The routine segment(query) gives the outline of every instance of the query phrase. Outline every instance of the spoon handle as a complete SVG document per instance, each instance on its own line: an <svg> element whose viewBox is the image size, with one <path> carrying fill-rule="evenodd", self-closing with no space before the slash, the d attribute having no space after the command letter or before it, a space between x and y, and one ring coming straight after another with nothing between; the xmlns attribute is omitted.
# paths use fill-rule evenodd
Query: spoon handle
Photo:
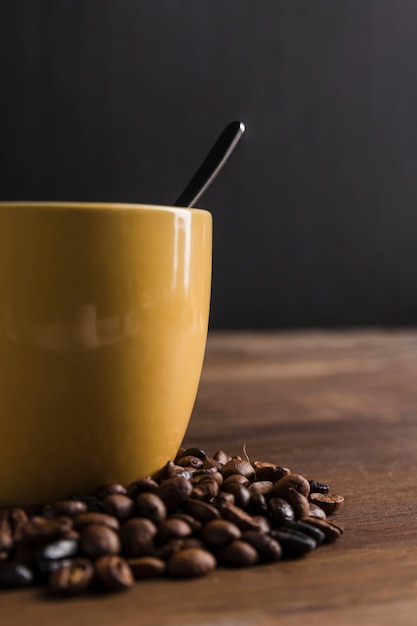
<svg viewBox="0 0 417 626"><path fill-rule="evenodd" d="M186 187L172 206L192 207L206 190L216 177L228 159L245 130L244 124L239 121L235 121L228 124L215 143L203 162Z"/></svg>

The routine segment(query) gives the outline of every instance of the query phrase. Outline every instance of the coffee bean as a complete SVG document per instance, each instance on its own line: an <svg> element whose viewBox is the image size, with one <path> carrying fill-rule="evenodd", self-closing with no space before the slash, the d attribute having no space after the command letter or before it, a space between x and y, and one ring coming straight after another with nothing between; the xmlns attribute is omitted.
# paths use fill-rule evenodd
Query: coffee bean
<svg viewBox="0 0 417 626"><path fill-rule="evenodd" d="M271 523L268 517L266 517L263 515L252 515L252 519L255 525L257 530L261 532L268 533L271 531L272 527Z"/></svg>
<svg viewBox="0 0 417 626"><path fill-rule="evenodd" d="M218 494L212 501L213 506L217 508L224 504L234 504L235 502L235 498L233 494L221 491Z"/></svg>
<svg viewBox="0 0 417 626"><path fill-rule="evenodd" d="M203 501L190 498L185 502L184 507L185 511L195 518L199 520L204 523L221 517L218 509L214 506L208 503Z"/></svg>
<svg viewBox="0 0 417 626"><path fill-rule="evenodd" d="M8 511L8 519L9 523L12 533L12 538L14 542L19 541L22 537L23 530L26 525L28 521L28 516L22 508L9 508Z"/></svg>
<svg viewBox="0 0 417 626"><path fill-rule="evenodd" d="M193 489L190 481L182 477L174 477L163 481L159 486L158 495L163 501L168 511L172 511L185 501L190 496Z"/></svg>
<svg viewBox="0 0 417 626"><path fill-rule="evenodd" d="M42 511L42 515L46 517L53 518L61 516L66 516L73 517L79 514L83 513L87 511L87 505L83 500L67 499L69 500L58 501L53 504L44 506Z"/></svg>
<svg viewBox="0 0 417 626"><path fill-rule="evenodd" d="M165 542L171 539L180 539L188 537L192 534L192 529L187 523L182 520L178 518L172 518L166 520L160 524L156 538L161 542Z"/></svg>
<svg viewBox="0 0 417 626"><path fill-rule="evenodd" d="M291 556L301 556L313 550L317 547L317 542L310 536L304 533L292 529L281 527L271 531L271 535L278 541L282 548L284 556L290 557Z"/></svg>
<svg viewBox="0 0 417 626"><path fill-rule="evenodd" d="M219 506L219 510L223 518L236 524L242 531L247 530L259 530L259 522L254 521L253 517L251 516L245 511L234 505L226 503Z"/></svg>
<svg viewBox="0 0 417 626"><path fill-rule="evenodd" d="M167 569L170 576L177 577L195 577L205 575L212 571L216 568L216 560L212 553L198 548L188 548L175 554L168 560Z"/></svg>
<svg viewBox="0 0 417 626"><path fill-rule="evenodd" d="M253 480L255 477L255 470L249 462L239 458L233 458L225 464L222 468L221 472L224 479L234 474L240 474L249 480Z"/></svg>
<svg viewBox="0 0 417 626"><path fill-rule="evenodd" d="M123 554L128 557L144 556L149 555L153 548L153 540L157 533L157 527L151 520L143 518L132 518L124 523L121 528L120 534L122 545Z"/></svg>
<svg viewBox="0 0 417 626"><path fill-rule="evenodd" d="M310 501L321 508L325 511L326 515L331 515L340 508L344 501L343 496L339 495L328 495L320 493L314 493L310 495Z"/></svg>
<svg viewBox="0 0 417 626"><path fill-rule="evenodd" d="M185 539L179 538L172 538L163 543L158 545L156 544L153 550L149 554L149 556L154 556L163 560L166 561L174 554L180 551L184 548L184 543Z"/></svg>
<svg viewBox="0 0 417 626"><path fill-rule="evenodd" d="M34 582L34 576L32 571L24 564L14 561L0 562L0 589L13 588L19 588L31 586Z"/></svg>
<svg viewBox="0 0 417 626"><path fill-rule="evenodd" d="M257 551L250 543L238 539L218 549L217 556L222 564L233 567L245 567L253 565L259 562L259 556Z"/></svg>
<svg viewBox="0 0 417 626"><path fill-rule="evenodd" d="M193 456L187 455L189 456L184 456L180 458L177 462L177 465L188 468L200 469L203 465L203 460L195 456Z"/></svg>
<svg viewBox="0 0 417 626"><path fill-rule="evenodd" d="M242 540L248 543L254 547L262 558L268 561L276 561L282 558L282 549L278 541L270 536L271 535L258 531L251 530L243 532L242 536Z"/></svg>
<svg viewBox="0 0 417 626"><path fill-rule="evenodd" d="M166 519L167 513L165 503L156 493L145 492L139 494L136 498L136 508L139 515L151 519L156 525L162 522Z"/></svg>
<svg viewBox="0 0 417 626"><path fill-rule="evenodd" d="M309 516L319 518L325 520L327 519L327 516L323 509L319 507L311 502L310 501L309 512Z"/></svg>
<svg viewBox="0 0 417 626"><path fill-rule="evenodd" d="M285 521L290 520L294 520L295 516L294 511L288 501L282 498L276 497L272 497L268 502L268 506L270 513L271 517L276 525L278 526L282 525Z"/></svg>
<svg viewBox="0 0 417 626"><path fill-rule="evenodd" d="M324 542L326 538L325 534L322 530L317 527L310 524L306 523L301 520L293 521L287 521L281 528L294 530L308 535L314 539L318 545Z"/></svg>
<svg viewBox="0 0 417 626"><path fill-rule="evenodd" d="M264 481L258 481L251 483L248 487L249 492L252 496L258 493L266 497L271 492L273 484L272 481L262 480Z"/></svg>
<svg viewBox="0 0 417 626"><path fill-rule="evenodd" d="M231 482L226 485L228 478L223 485L222 490L233 494L235 499L235 505L239 507L244 509L248 508L251 500L251 496L249 490L242 484L238 482L234 481Z"/></svg>
<svg viewBox="0 0 417 626"><path fill-rule="evenodd" d="M276 482L284 476L290 474L290 470L288 468L284 468L271 463L261 462L256 461L252 464L256 474L256 480L260 482L266 481L274 483Z"/></svg>
<svg viewBox="0 0 417 626"><path fill-rule="evenodd" d="M8 510L0 510L0 551L4 551L7 552L11 550L13 545L13 538L11 525L9 519L9 514Z"/></svg>
<svg viewBox="0 0 417 626"><path fill-rule="evenodd" d="M183 458L185 456L193 456L198 458L204 461L207 457L207 454L202 450L198 448L192 447L190 448L185 449L183 455L179 458Z"/></svg>
<svg viewBox="0 0 417 626"><path fill-rule="evenodd" d="M70 499L84 502L87 508L87 512L102 512L102 504L101 500L96 496L94 496L72 495Z"/></svg>
<svg viewBox="0 0 417 626"><path fill-rule="evenodd" d="M127 491L124 486L117 483L108 483L100 488L97 493L97 497L103 500L106 496L111 495L119 494L120 495L127 495Z"/></svg>
<svg viewBox="0 0 417 626"><path fill-rule="evenodd" d="M230 521L221 519L222 520L213 520L206 523L203 527L201 533L202 539L207 545L216 547L223 546L232 541L241 537L241 530L237 525Z"/></svg>
<svg viewBox="0 0 417 626"><path fill-rule="evenodd" d="M132 499L125 495L117 493L107 495L103 499L103 507L105 512L121 521L125 521L127 519L131 516L134 509L135 505Z"/></svg>
<svg viewBox="0 0 417 626"><path fill-rule="evenodd" d="M265 497L262 493L258 492L253 492L250 496L250 501L249 505L252 512L266 515L268 512L268 507L267 502Z"/></svg>
<svg viewBox="0 0 417 626"><path fill-rule="evenodd" d="M113 530L118 531L120 527L119 521L112 515L106 513L96 512L86 512L88 513L83 513L76 516L73 521L74 527L77 531L89 525L93 524L97 525L98 524L105 526Z"/></svg>
<svg viewBox="0 0 417 626"><path fill-rule="evenodd" d="M146 557L139 557L127 559L129 565L135 579L145 579L158 577L163 575L166 570L166 562L159 558L151 556Z"/></svg>
<svg viewBox="0 0 417 626"><path fill-rule="evenodd" d="M188 537L183 540L182 545L182 549L194 548L205 549L207 547L202 540L199 539L194 537Z"/></svg>
<svg viewBox="0 0 417 626"><path fill-rule="evenodd" d="M128 562L123 558L119 556L105 554L96 560L94 566L97 579L109 590L116 591L124 590L130 588L134 583L134 576Z"/></svg>
<svg viewBox="0 0 417 626"><path fill-rule="evenodd" d="M299 519L309 515L310 507L308 498L291 487L288 490L288 496L287 494L288 501L292 508L294 512L295 519Z"/></svg>
<svg viewBox="0 0 417 626"><path fill-rule="evenodd" d="M101 524L91 524L82 529L80 540L80 549L88 558L95 559L104 555L113 555L118 554L121 550L121 543L118 534L110 528Z"/></svg>
<svg viewBox="0 0 417 626"><path fill-rule="evenodd" d="M201 481L192 489L191 496L194 499L210 502L218 495L219 491L219 484L214 478L208 477L207 480Z"/></svg>
<svg viewBox="0 0 417 626"><path fill-rule="evenodd" d="M58 540L58 541L48 544L39 549L37 559L38 567L41 572L48 573L57 568L57 563L63 560L67 560L77 555L79 547L78 545L78 541L72 540Z"/></svg>
<svg viewBox="0 0 417 626"><path fill-rule="evenodd" d="M63 516L51 519L41 516L36 516L29 519L22 531L22 539L28 543L38 544L50 542L63 537L72 527L73 523L71 517Z"/></svg>
<svg viewBox="0 0 417 626"><path fill-rule="evenodd" d="M218 461L213 458L206 458L203 462L203 468L205 469L209 469L216 470L216 472L221 472L223 465Z"/></svg>
<svg viewBox="0 0 417 626"><path fill-rule="evenodd" d="M309 480L310 488L310 494L315 493L327 494L329 491L329 486L327 485L314 480Z"/></svg>
<svg viewBox="0 0 417 626"><path fill-rule="evenodd" d="M158 491L159 487L157 482L151 478L149 477L135 481L128 486L126 495L134 500L139 493L155 493Z"/></svg>
<svg viewBox="0 0 417 626"><path fill-rule="evenodd" d="M321 530L325 535L325 542L332 542L336 540L340 537L343 532L342 528L326 520L324 520L314 517L307 517L300 520L303 522Z"/></svg>
<svg viewBox="0 0 417 626"><path fill-rule="evenodd" d="M49 590L53 593L67 595L76 595L81 593L88 589L93 581L94 575L94 567L90 560L79 557L68 563L64 564L59 568L51 572L48 582Z"/></svg>
<svg viewBox="0 0 417 626"><path fill-rule="evenodd" d="M270 497L279 497L287 499L288 495L288 491L291 487L306 497L308 497L310 489L310 486L308 482L302 475L296 474L288 474L280 479L274 484L270 493Z"/></svg>
<svg viewBox="0 0 417 626"><path fill-rule="evenodd" d="M222 450L218 450L213 456L213 459L217 461L222 465L225 465L231 458L227 453Z"/></svg>
<svg viewBox="0 0 417 626"><path fill-rule="evenodd" d="M189 513L174 512L166 519L181 519L189 525L193 532L199 532L202 527L202 522L194 517L188 514ZM204 504L206 503L201 503ZM220 518L220 513L219 516Z"/></svg>

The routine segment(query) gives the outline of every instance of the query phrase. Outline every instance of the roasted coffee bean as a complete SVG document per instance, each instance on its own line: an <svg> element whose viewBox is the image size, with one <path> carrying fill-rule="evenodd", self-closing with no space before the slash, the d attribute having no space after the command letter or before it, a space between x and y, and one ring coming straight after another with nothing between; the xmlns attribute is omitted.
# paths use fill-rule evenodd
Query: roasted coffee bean
<svg viewBox="0 0 417 626"><path fill-rule="evenodd" d="M233 494L221 491L218 494L212 501L213 506L217 508L224 504L234 504L235 502L235 498Z"/></svg>
<svg viewBox="0 0 417 626"><path fill-rule="evenodd" d="M51 572L48 582L49 589L52 593L66 595L77 595L87 590L93 581L94 575L94 567L90 560L79 557L72 561L63 565L59 568Z"/></svg>
<svg viewBox="0 0 417 626"><path fill-rule="evenodd" d="M261 462L256 461L252 463L256 474L256 481L261 482L266 481L274 483L276 482L284 476L290 474L290 470L288 468L284 468L271 463Z"/></svg>
<svg viewBox="0 0 417 626"><path fill-rule="evenodd" d="M251 500L251 496L249 490L244 485L239 483L240 482L233 481L226 485L227 479L222 487L222 490L233 494L235 498L235 505L243 509L248 508Z"/></svg>
<svg viewBox="0 0 417 626"><path fill-rule="evenodd" d="M221 518L220 513L216 507L204 501L194 499L190 498L184 504L184 510L191 516L204 523L216 519Z"/></svg>
<svg viewBox="0 0 417 626"><path fill-rule="evenodd" d="M60 561L67 560L72 558L77 555L79 547L78 542L73 540L58 540L58 541L48 544L39 549L37 559L38 567L41 572L48 573L57 568Z"/></svg>
<svg viewBox="0 0 417 626"><path fill-rule="evenodd" d="M207 522L203 527L201 533L202 539L207 545L216 547L223 546L232 541L240 538L242 533L239 527L235 524L229 521L221 519L222 520L215 520Z"/></svg>
<svg viewBox="0 0 417 626"><path fill-rule="evenodd" d="M155 524L159 524L165 520L167 515L167 510L164 502L156 493L145 492L139 494L136 498L136 507L138 514L152 520Z"/></svg>
<svg viewBox="0 0 417 626"><path fill-rule="evenodd" d="M12 533L12 537L14 542L20 541L22 537L24 527L25 527L28 521L28 516L22 508L9 508L8 511L8 517L9 523Z"/></svg>
<svg viewBox="0 0 417 626"><path fill-rule="evenodd" d="M329 491L329 486L327 485L314 480L309 480L310 488L310 494L315 493L327 494Z"/></svg>
<svg viewBox="0 0 417 626"><path fill-rule="evenodd" d="M319 518L325 520L327 519L327 516L323 509L319 507L311 502L310 501L309 512L309 516Z"/></svg>
<svg viewBox="0 0 417 626"><path fill-rule="evenodd" d="M249 543L238 539L218 549L217 556L222 564L233 567L245 567L253 565L259 562L259 555L257 550Z"/></svg>
<svg viewBox="0 0 417 626"><path fill-rule="evenodd" d="M207 454L201 449L195 447L191 447L184 450L184 452L180 458L182 458L185 456L193 456L198 458L204 461L207 457Z"/></svg>
<svg viewBox="0 0 417 626"><path fill-rule="evenodd" d="M177 577L196 577L205 575L214 570L217 564L214 555L206 550L195 548L188 548L175 554L168 560L167 569L170 576Z"/></svg>
<svg viewBox="0 0 417 626"><path fill-rule="evenodd" d="M192 530L190 526L184 521L178 518L172 518L166 520L160 524L156 537L158 541L163 542L169 541L171 539L182 539L188 537L192 534Z"/></svg>
<svg viewBox="0 0 417 626"><path fill-rule="evenodd" d="M265 533L269 533L271 531L272 527L271 523L269 519L263 515L252 515L252 519L257 529L258 530Z"/></svg>
<svg viewBox="0 0 417 626"><path fill-rule="evenodd" d="M120 529L120 524L118 520L112 515L106 513L98 512L88 512L77 515L73 520L74 529L78 530L82 529L87 526L93 524L97 525L98 524L105 526L111 529L116 531Z"/></svg>
<svg viewBox="0 0 417 626"><path fill-rule="evenodd" d="M203 460L195 456L184 456L177 460L177 465L188 468L199 469L203 466Z"/></svg>
<svg viewBox="0 0 417 626"><path fill-rule="evenodd" d="M203 462L203 468L206 469L215 469L217 472L221 472L223 465L218 461L212 458L207 457Z"/></svg>
<svg viewBox="0 0 417 626"><path fill-rule="evenodd" d="M225 464L222 468L221 472L224 479L234 474L241 474L246 478L251 481L255 478L255 470L249 462L239 458L233 458Z"/></svg>
<svg viewBox="0 0 417 626"><path fill-rule="evenodd" d="M278 541L268 534L258 531L249 530L244 532L242 535L242 540L252 545L263 559L269 561L276 561L282 558L282 549Z"/></svg>
<svg viewBox="0 0 417 626"><path fill-rule="evenodd" d="M187 513L178 512L174 512L166 519L180 519L187 523L191 528L193 532L198 532L202 527L202 522L196 518ZM201 503L204 504L206 503ZM219 516L220 518L220 513Z"/></svg>
<svg viewBox="0 0 417 626"><path fill-rule="evenodd" d="M53 504L44 506L42 511L42 515L46 517L53 518L61 516L66 516L73 517L79 514L87 512L87 505L83 500L67 499L69 500L58 501Z"/></svg>
<svg viewBox="0 0 417 626"><path fill-rule="evenodd" d="M13 538L11 525L9 519L9 513L7 509L3 510L0 510L0 551L4 551L7 552L11 550L13 545Z"/></svg>
<svg viewBox="0 0 417 626"><path fill-rule="evenodd" d="M268 507L265 496L259 492L255 492L250 495L250 501L249 505L252 512L266 515L268 512Z"/></svg>
<svg viewBox="0 0 417 626"><path fill-rule="evenodd" d="M211 502L219 493L219 486L218 482L214 479L209 479L204 481L200 481L199 484L192 489L191 496L193 499L202 500L207 502Z"/></svg>
<svg viewBox="0 0 417 626"><path fill-rule="evenodd" d="M183 540L182 545L182 549L195 548L204 549L208 546L205 545L203 541L195 537L188 537Z"/></svg>
<svg viewBox="0 0 417 626"><path fill-rule="evenodd" d="M34 576L32 571L24 564L14 561L0 562L0 589L11 588L19 588L31 586L34 582Z"/></svg>
<svg viewBox="0 0 417 626"><path fill-rule="evenodd" d="M264 496L268 496L272 489L273 483L270 481L264 480L262 481L257 481L250 484L249 483L248 489L251 496L255 494L259 493Z"/></svg>
<svg viewBox="0 0 417 626"><path fill-rule="evenodd" d="M159 558L151 556L146 557L139 557L128 559L127 560L135 579L145 579L158 577L163 575L166 570L166 562Z"/></svg>
<svg viewBox="0 0 417 626"><path fill-rule="evenodd" d="M217 461L222 465L225 465L232 458L227 453L222 450L218 450L213 456L213 459Z"/></svg>
<svg viewBox="0 0 417 626"><path fill-rule="evenodd" d="M328 495L320 493L314 493L310 495L310 501L321 508L325 511L326 515L331 515L338 510L344 501L343 496L339 495Z"/></svg>
<svg viewBox="0 0 417 626"><path fill-rule="evenodd" d="M228 486L231 485L235 486L236 484L237 483L242 485L246 487L249 486L250 482L246 477L241 474L232 474L228 476L229 477L223 479L223 483L222 488L223 491L229 491Z"/></svg>
<svg viewBox="0 0 417 626"><path fill-rule="evenodd" d="M274 497L268 501L268 506L270 513L271 517L276 525L278 526L282 525L285 521L290 520L292 521L295 520L295 515L293 510L291 506L288 501L282 498Z"/></svg>
<svg viewBox="0 0 417 626"><path fill-rule="evenodd" d="M287 497L290 504L294 512L295 519L299 519L309 515L310 507L307 497L292 488L289 488Z"/></svg>
<svg viewBox="0 0 417 626"><path fill-rule="evenodd" d="M134 583L134 576L128 563L123 557L112 555L104 555L97 559L94 564L95 573L98 580L108 589L114 591L124 590L130 588Z"/></svg>
<svg viewBox="0 0 417 626"><path fill-rule="evenodd" d="M192 484L197 484L201 479L202 476L205 476L209 475L213 476L215 473L216 475L219 473L217 468L213 466L214 467L207 467L195 470L192 475L191 480ZM223 482L223 478L222 476L222 480Z"/></svg>
<svg viewBox="0 0 417 626"><path fill-rule="evenodd" d="M324 520L314 517L307 517L300 520L303 522L321 530L325 535L325 542L332 542L336 540L340 537L343 532L342 528L326 520Z"/></svg>
<svg viewBox="0 0 417 626"><path fill-rule="evenodd" d="M72 527L73 523L71 517L63 516L51 519L41 516L36 516L29 519L22 531L22 539L26 542L36 544L47 543L63 537Z"/></svg>
<svg viewBox="0 0 417 626"><path fill-rule="evenodd" d="M247 530L259 530L259 523L251 516L247 512L236 506L231 504L226 503L219 506L219 510L223 518L236 524L242 531Z"/></svg>
<svg viewBox="0 0 417 626"><path fill-rule="evenodd" d="M100 488L97 493L97 497L103 500L106 496L111 495L119 494L120 495L127 495L127 490L123 485L116 483L108 483Z"/></svg>
<svg viewBox="0 0 417 626"><path fill-rule="evenodd" d="M118 534L110 528L101 524L92 524L87 526L82 530L80 540L80 549L86 556L92 559L95 559L103 555L112 555L119 554L121 550L121 543Z"/></svg>
<svg viewBox="0 0 417 626"><path fill-rule="evenodd" d="M288 498L288 491L291 487L306 497L308 497L310 489L310 486L308 482L302 475L298 474L288 474L280 479L274 484L270 493L270 497L280 497L286 499Z"/></svg>
<svg viewBox="0 0 417 626"><path fill-rule="evenodd" d="M181 477L174 477L163 481L159 486L158 495L163 501L168 511L171 511L175 509L185 501L190 496L193 489L191 482L185 478Z"/></svg>
<svg viewBox="0 0 417 626"><path fill-rule="evenodd" d="M310 536L316 541L317 545L319 545L324 542L326 538L325 534L322 530L317 527L310 524L306 523L301 520L295 521L288 521L280 528L287 529L297 531Z"/></svg>
<svg viewBox="0 0 417 626"><path fill-rule="evenodd" d="M155 493L158 491L159 487L157 482L151 478L149 477L135 481L128 486L126 495L134 500L138 494L143 493Z"/></svg>
<svg viewBox="0 0 417 626"><path fill-rule="evenodd" d="M312 551L317 547L317 542L310 536L304 533L283 527L271 531L271 535L279 542L282 548L284 556L291 557L300 556Z"/></svg>
<svg viewBox="0 0 417 626"><path fill-rule="evenodd" d="M121 528L120 532L123 554L128 557L147 556L152 552L153 546L153 540L157 533L157 527L151 520L143 518L132 518L124 523Z"/></svg>
<svg viewBox="0 0 417 626"><path fill-rule="evenodd" d="M105 512L115 517L120 521L124 521L128 519L132 515L135 505L132 499L125 495L117 493L107 495L103 499L103 507Z"/></svg>
<svg viewBox="0 0 417 626"><path fill-rule="evenodd" d="M185 539L177 538L173 538L161 544L156 544L153 549L149 556L154 556L163 560L166 561L174 554L182 550L184 546Z"/></svg>
<svg viewBox="0 0 417 626"><path fill-rule="evenodd" d="M94 496L72 495L70 499L84 502L87 508L87 512L102 512L102 504L101 500L96 496Z"/></svg>

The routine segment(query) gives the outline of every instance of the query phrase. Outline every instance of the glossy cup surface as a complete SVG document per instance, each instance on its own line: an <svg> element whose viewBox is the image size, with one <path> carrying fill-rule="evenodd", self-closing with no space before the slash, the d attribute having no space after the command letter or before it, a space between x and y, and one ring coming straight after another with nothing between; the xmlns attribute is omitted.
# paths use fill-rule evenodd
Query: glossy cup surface
<svg viewBox="0 0 417 626"><path fill-rule="evenodd" d="M206 344L211 282L211 214L203 210L141 205L61 203L0 203L0 505L46 502L76 493L88 493L107 482L127 483L153 472L174 456L184 436L196 396Z"/></svg>

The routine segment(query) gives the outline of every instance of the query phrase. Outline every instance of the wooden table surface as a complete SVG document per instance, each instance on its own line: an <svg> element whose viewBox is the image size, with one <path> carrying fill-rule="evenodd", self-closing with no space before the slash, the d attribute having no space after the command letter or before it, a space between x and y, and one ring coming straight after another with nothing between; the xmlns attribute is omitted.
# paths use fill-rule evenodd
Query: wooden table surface
<svg viewBox="0 0 417 626"><path fill-rule="evenodd" d="M274 624L320 626L417 625L417 331L374 331L263 333L211 333L199 392L185 444L201 447L212 455L218 448L239 455L244 443L251 459L273 461L303 475L328 483L332 492L345 495L345 505L337 514L337 522L346 529L339 542L322 546L305 558L237 570L220 568L206 578L190 580L160 580L137 583L133 589L119 594L60 601L46 599L38 589L0 593L0 625L5 626L65 626L97 623L101 626L266 626Z"/></svg>

